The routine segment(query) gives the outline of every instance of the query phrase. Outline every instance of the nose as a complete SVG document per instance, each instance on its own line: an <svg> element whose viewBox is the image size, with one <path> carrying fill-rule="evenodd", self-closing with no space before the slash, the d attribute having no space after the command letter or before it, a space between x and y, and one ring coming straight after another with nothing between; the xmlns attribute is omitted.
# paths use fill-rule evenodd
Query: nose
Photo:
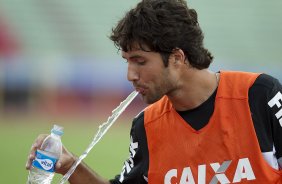
<svg viewBox="0 0 282 184"><path fill-rule="evenodd" d="M128 81L137 81L139 78L139 73L137 67L133 64L135 63L128 62L128 64L127 77Z"/></svg>

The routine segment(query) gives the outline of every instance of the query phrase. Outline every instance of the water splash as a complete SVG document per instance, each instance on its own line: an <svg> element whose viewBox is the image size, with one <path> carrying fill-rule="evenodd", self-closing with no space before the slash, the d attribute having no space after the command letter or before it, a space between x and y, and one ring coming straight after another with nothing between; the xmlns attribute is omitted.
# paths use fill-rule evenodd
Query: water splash
<svg viewBox="0 0 282 184"><path fill-rule="evenodd" d="M60 181L59 184L64 184L69 178L76 168L80 163L88 154L91 150L99 141L107 131L113 124L120 115L125 109L132 101L138 94L138 92L134 91L125 99L125 100L121 102L119 106L117 107L112 111L112 115L108 117L107 121L103 123L99 126L99 128L92 141L84 152L76 161L69 170L63 177Z"/></svg>

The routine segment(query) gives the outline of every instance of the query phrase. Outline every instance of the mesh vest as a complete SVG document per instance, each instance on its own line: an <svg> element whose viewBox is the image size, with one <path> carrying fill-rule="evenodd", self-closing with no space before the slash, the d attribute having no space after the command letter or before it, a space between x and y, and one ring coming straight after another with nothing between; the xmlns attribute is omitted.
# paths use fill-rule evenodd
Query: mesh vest
<svg viewBox="0 0 282 184"><path fill-rule="evenodd" d="M262 156L252 119L248 101L248 92L250 88L259 74L251 73L221 71L220 80L216 96L215 103L214 112L207 125L198 131L194 130L174 109L166 96L157 102L149 106L145 110L144 121L148 144L149 154L149 163L148 180L149 184L200 184L233 183L282 184L282 172L274 169L267 163Z"/></svg>

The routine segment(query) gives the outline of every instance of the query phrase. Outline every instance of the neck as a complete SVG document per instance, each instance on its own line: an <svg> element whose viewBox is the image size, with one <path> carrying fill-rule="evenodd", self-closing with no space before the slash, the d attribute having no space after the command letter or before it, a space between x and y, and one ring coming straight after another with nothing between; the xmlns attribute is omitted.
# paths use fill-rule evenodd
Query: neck
<svg viewBox="0 0 282 184"><path fill-rule="evenodd" d="M216 89L218 84L218 78L217 74L208 70L202 70L192 69L192 71L187 72L182 76L181 81L178 82L178 86L177 89L167 95L170 100L172 103L174 108L179 111L183 111L193 109L197 107L207 100L213 93Z"/></svg>

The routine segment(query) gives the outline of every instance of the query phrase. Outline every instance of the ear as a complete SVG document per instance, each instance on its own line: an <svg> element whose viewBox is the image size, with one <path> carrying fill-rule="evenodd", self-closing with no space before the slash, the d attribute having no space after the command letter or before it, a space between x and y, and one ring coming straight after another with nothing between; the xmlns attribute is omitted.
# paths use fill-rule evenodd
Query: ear
<svg viewBox="0 0 282 184"><path fill-rule="evenodd" d="M186 58L184 53L182 49L176 48L174 50L173 48L172 55L174 62L174 64L178 63L185 64L185 58Z"/></svg>

